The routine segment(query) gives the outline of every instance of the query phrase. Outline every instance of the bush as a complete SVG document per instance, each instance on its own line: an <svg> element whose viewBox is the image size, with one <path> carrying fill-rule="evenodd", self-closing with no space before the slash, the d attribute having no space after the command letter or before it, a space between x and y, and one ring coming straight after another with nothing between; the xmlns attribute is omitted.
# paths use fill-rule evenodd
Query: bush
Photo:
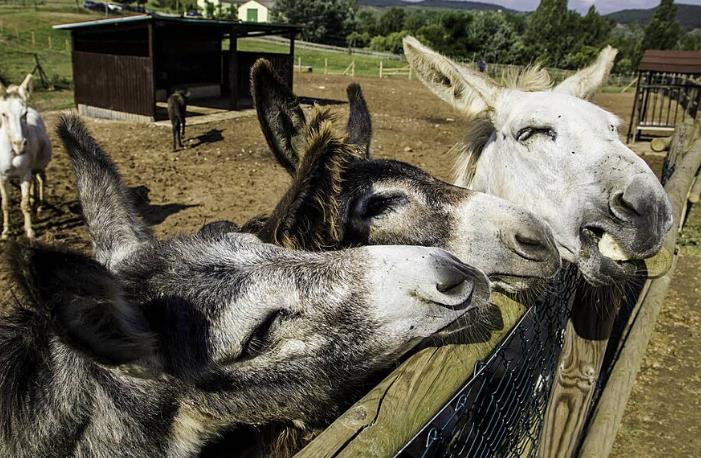
<svg viewBox="0 0 701 458"><path fill-rule="evenodd" d="M370 42L370 49L377 51L388 52L396 54L403 54L403 46L402 42L403 38L410 34L406 31L399 32L394 32L385 37L383 36L374 36Z"/></svg>

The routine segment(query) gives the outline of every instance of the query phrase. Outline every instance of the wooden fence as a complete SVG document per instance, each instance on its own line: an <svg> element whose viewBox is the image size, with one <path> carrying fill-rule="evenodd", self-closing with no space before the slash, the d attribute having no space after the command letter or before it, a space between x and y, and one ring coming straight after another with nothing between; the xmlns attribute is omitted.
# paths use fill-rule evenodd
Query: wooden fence
<svg viewBox="0 0 701 458"><path fill-rule="evenodd" d="M577 303L573 307L567 327L558 371L552 375L554 379L539 439L530 442L523 449L509 451L510 456L567 457L571 456L606 457L610 451L629 395L661 306L672 279L676 258L675 245L679 230L673 230L665 237L663 248L658 255L644 262L648 276L626 326L625 338L615 342L608 342L612 319L619 304L610 304L609 313L599 314L577 312ZM503 326L484 343L446 346L423 349L409 358L333 423L296 456L303 457L368 456L373 457L394 456L433 419L444 414L443 408L473 376L477 367L497 348L526 312L526 306L496 292L490 301L500 310ZM698 124L679 125L671 144L669 158L675 170L665 187L674 205L675 228L680 228L689 202L698 201L701 190L701 179L698 175L701 164L701 141ZM598 381L607 344L618 347L618 354L598 402L594 400L593 393ZM574 330L582 330L582 325L591 332L581 335ZM514 433L506 429L499 434Z"/></svg>

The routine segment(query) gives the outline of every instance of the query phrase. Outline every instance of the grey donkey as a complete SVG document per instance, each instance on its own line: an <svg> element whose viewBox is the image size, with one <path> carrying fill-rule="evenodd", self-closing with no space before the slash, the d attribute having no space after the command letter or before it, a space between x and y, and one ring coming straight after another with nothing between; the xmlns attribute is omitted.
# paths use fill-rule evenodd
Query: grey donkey
<svg viewBox="0 0 701 458"><path fill-rule="evenodd" d="M0 310L0 456L190 456L198 453L205 441L232 427L263 427L271 423L313 427L332 420L345 405L344 401L375 372L389 366L422 339L445 328L470 310L486 306L490 290L486 276L440 249L402 246L377 246L318 253L295 251L271 245L245 234L191 235L157 241L139 219L115 165L94 141L76 116L62 116L57 129L75 169L79 197L94 246L94 258L38 245L15 245L9 254L18 287L15 299Z"/></svg>
<svg viewBox="0 0 701 458"><path fill-rule="evenodd" d="M172 144L173 151L176 151L177 147L184 148L182 141L182 139L185 135L187 105L188 91L176 90L169 97L167 102L168 108L168 116L172 126L173 146Z"/></svg>
<svg viewBox="0 0 701 458"><path fill-rule="evenodd" d="M262 240L293 248L317 251L368 245L416 245L441 247L453 253L462 260L483 270L499 288L512 292L524 290L536 280L552 277L560 267L560 259L549 227L531 213L501 199L448 184L407 163L369 157L372 129L371 117L359 85L353 84L348 87L350 111L345 138L340 138L332 132L332 116L326 111L318 110L308 119L294 94L274 72L269 62L260 59L252 69L252 88L260 125L273 154L292 176L292 184L269 216L256 218L243 226L242 230L257 234ZM226 223L218 222L203 229L207 231L227 229Z"/></svg>

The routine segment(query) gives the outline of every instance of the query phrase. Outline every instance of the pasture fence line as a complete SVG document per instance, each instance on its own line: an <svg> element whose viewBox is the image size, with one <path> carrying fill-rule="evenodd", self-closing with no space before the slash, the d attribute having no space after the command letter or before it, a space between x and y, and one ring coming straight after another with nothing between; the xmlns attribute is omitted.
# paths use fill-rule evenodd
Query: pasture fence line
<svg viewBox="0 0 701 458"><path fill-rule="evenodd" d="M665 239L659 255L639 263L639 271L647 274L625 286L628 294L615 303L599 303L596 314L580 274L574 266L564 267L545 295L529 307L515 298L496 293L492 297L486 327L464 333L469 338L447 345L425 348L412 355L365 396L342 415L296 456L301 457L371 456L432 457L436 456L463 457L503 456L556 457L564 456L605 457L610 451L632 386L668 288L672 281L677 253L675 247L690 202L701 192L701 137L698 124L679 125L670 144L662 179L673 205L675 226Z"/></svg>

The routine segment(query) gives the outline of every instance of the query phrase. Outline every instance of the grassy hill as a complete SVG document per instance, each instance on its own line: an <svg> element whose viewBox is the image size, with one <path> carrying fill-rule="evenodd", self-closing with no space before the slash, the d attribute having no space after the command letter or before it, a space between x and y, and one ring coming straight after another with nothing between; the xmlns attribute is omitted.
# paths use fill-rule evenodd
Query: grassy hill
<svg viewBox="0 0 701 458"><path fill-rule="evenodd" d="M360 6L381 8L392 7L405 7L428 8L450 9L471 10L491 10L489 11L499 10L511 12L517 12L515 11L498 5L479 2L456 0L421 0L417 1L395 0L359 0L358 3Z"/></svg>
<svg viewBox="0 0 701 458"><path fill-rule="evenodd" d="M689 30L701 28L701 5L693 5L677 3L677 12L676 19L685 29ZM654 14L654 8L649 9L628 9L612 13L607 16L622 24L637 23L643 25L650 21Z"/></svg>

